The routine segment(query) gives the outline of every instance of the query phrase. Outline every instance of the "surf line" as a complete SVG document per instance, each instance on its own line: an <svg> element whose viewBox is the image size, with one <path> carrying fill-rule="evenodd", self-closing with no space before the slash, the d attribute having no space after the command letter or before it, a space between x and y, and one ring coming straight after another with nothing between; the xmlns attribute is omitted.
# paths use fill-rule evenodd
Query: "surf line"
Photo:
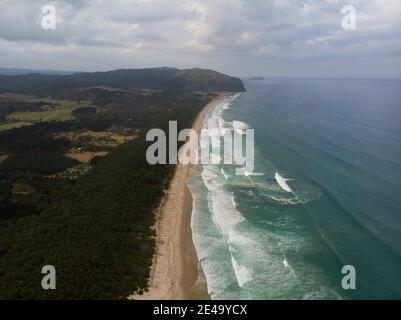
<svg viewBox="0 0 401 320"><path fill-rule="evenodd" d="M293 191L287 183L288 179L286 179L283 177L276 171L275 175L275 179L276 181L283 190L289 193L294 193Z"/></svg>

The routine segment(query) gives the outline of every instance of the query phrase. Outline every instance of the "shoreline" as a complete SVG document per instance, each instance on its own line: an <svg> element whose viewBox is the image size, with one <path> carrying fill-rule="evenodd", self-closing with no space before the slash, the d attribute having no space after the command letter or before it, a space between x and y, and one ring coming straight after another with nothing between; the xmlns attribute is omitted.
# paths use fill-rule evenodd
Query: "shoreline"
<svg viewBox="0 0 401 320"><path fill-rule="evenodd" d="M127 298L131 300L209 300L206 284L197 255L192 236L191 222L193 199L187 183L192 174L193 165L185 165L178 163L173 177L170 182L166 195L156 212L156 223L154 227L156 231L156 250L151 269L148 290L141 295L135 293ZM200 111L191 127L199 134L204 122L207 113L231 93L220 93Z"/></svg>

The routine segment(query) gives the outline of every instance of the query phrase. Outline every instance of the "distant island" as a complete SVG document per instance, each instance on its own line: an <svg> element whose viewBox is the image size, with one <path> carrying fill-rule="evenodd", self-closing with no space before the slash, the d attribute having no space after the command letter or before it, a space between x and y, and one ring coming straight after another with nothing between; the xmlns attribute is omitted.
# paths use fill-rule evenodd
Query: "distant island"
<svg viewBox="0 0 401 320"><path fill-rule="evenodd" d="M250 78L250 80L259 81L266 80L266 78L262 76L258 76Z"/></svg>

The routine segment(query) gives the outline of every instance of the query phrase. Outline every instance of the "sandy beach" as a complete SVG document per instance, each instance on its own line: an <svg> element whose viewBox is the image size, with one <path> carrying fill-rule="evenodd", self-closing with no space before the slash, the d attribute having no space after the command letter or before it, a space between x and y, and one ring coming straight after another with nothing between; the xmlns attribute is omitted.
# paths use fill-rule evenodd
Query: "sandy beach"
<svg viewBox="0 0 401 320"><path fill-rule="evenodd" d="M190 190L187 186L187 182L191 175L192 169L191 165L178 164L174 175L170 183L166 198L162 202L156 213L156 251L151 272L150 281L148 291L141 295L133 295L128 297L128 299L140 300L178 300L209 299L205 281L202 281L201 270L193 242L191 228L192 198ZM208 111L219 103L228 95L226 94L220 94L204 107L194 121L192 128L199 133L202 127L203 122Z"/></svg>

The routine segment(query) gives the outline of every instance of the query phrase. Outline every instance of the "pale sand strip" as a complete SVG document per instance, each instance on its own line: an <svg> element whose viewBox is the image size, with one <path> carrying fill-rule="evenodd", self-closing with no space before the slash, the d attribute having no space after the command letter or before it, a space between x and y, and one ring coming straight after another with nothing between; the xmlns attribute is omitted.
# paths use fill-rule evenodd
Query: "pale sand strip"
<svg viewBox="0 0 401 320"><path fill-rule="evenodd" d="M171 181L167 194L167 199L164 200L156 213L156 251L151 272L149 284L149 290L142 295L131 295L127 299L146 300L171 300L194 299L207 299L208 296L205 284L202 288L196 288L195 284L199 277L198 260L193 242L191 227L192 199L191 193L187 186L187 182L191 174L191 166L187 165L177 164L174 176ZM193 129L200 133L206 115L208 111L222 101L228 94L225 93L218 96L199 113L193 124Z"/></svg>

